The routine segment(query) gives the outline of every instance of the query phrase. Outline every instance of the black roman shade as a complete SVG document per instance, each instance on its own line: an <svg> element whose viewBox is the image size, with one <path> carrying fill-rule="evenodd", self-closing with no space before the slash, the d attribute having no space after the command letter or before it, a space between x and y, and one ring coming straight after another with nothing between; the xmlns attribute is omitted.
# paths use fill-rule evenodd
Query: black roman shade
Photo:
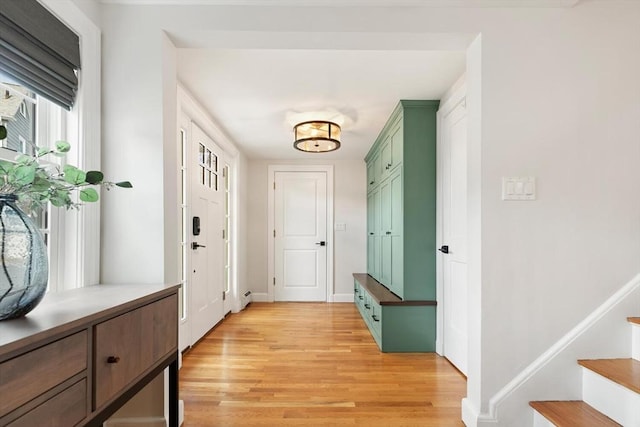
<svg viewBox="0 0 640 427"><path fill-rule="evenodd" d="M0 0L0 69L22 84L35 92L68 109L73 105L78 86L78 78L76 73L80 66L79 37L36 0Z"/></svg>

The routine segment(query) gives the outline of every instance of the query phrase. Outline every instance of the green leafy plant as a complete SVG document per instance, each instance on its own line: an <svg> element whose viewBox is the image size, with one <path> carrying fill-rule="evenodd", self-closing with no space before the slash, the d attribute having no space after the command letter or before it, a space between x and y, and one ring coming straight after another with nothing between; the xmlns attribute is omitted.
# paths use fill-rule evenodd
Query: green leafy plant
<svg viewBox="0 0 640 427"><path fill-rule="evenodd" d="M84 171L74 166L67 164L63 166L43 161L43 157L50 155L62 157L71 149L70 144L65 141L57 141L54 149L44 148L39 148L33 156L22 154L17 156L14 162L0 160L0 194L12 194L17 196L19 205L28 211L43 206L48 202L57 207L76 208L81 204L72 199L71 194L77 191L79 202L96 202L100 198L94 186L101 186L108 190L114 187L132 188L132 184L128 181L115 182L105 181L103 173L99 171ZM0 138L2 132L0 128Z"/></svg>

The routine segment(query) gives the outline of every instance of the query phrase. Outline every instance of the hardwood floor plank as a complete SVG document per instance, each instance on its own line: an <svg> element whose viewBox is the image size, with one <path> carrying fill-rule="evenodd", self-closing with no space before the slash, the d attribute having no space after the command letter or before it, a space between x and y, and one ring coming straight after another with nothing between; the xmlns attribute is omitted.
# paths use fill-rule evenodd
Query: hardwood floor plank
<svg viewBox="0 0 640 427"><path fill-rule="evenodd" d="M416 426L433 427L461 426L461 399L466 395L466 380L449 362L433 353L381 354L353 303L253 303L241 313L231 315L184 356L180 377L180 398L185 401L185 426L270 426Z"/></svg>

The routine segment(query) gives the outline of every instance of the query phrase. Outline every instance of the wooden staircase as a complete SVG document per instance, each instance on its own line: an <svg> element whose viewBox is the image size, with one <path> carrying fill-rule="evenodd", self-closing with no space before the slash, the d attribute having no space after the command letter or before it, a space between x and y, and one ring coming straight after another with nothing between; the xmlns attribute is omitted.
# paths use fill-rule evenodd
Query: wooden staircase
<svg viewBox="0 0 640 427"><path fill-rule="evenodd" d="M534 409L534 427L604 427L611 426L640 427L640 317L631 317L626 320L631 324L632 358L620 359L578 360L578 364L583 368L582 401L540 401L530 402L530 406Z"/></svg>

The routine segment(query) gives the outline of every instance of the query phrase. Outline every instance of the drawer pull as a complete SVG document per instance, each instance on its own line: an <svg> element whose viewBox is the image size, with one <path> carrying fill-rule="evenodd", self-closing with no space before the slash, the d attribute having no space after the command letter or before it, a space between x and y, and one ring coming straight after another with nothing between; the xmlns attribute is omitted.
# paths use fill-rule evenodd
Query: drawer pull
<svg viewBox="0 0 640 427"><path fill-rule="evenodd" d="M120 361L120 357L118 356L109 356L107 359L107 363L112 364L118 363Z"/></svg>
<svg viewBox="0 0 640 427"><path fill-rule="evenodd" d="M359 298L361 300L365 299L363 297L363 296L360 295Z"/></svg>
<svg viewBox="0 0 640 427"><path fill-rule="evenodd" d="M391 235L392 234L391 231L386 231L386 235Z"/></svg>
<svg viewBox="0 0 640 427"><path fill-rule="evenodd" d="M370 181L370 183L368 184L372 185L376 182L374 181Z"/></svg>
<svg viewBox="0 0 640 427"><path fill-rule="evenodd" d="M364 304L364 305L366 309L370 309L371 308L370 304Z"/></svg>
<svg viewBox="0 0 640 427"><path fill-rule="evenodd" d="M356 287L354 290L354 293L358 293L359 291Z"/></svg>
<svg viewBox="0 0 640 427"><path fill-rule="evenodd" d="M376 315L372 315L372 319L376 322L379 322L380 321L378 317Z"/></svg>

